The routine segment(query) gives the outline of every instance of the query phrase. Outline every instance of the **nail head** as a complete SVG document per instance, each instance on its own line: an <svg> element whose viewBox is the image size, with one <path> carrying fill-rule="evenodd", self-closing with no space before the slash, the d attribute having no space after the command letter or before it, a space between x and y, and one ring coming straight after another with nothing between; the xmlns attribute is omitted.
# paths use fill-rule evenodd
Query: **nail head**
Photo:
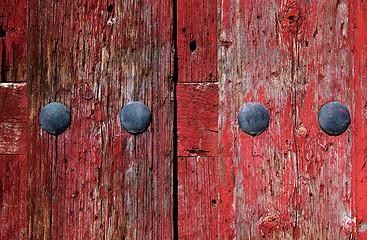
<svg viewBox="0 0 367 240"><path fill-rule="evenodd" d="M342 104L338 102L329 102L323 106L319 112L318 118L319 124L322 130L329 135L336 136L341 134L345 131L346 131L349 126L351 122L350 113L347 107L346 107Z"/></svg>
<svg viewBox="0 0 367 240"><path fill-rule="evenodd" d="M41 110L40 117L40 123L43 129L47 132L54 135L58 135L62 133L69 127L71 118L70 111L62 104L57 102L53 102L48 104Z"/></svg>
<svg viewBox="0 0 367 240"><path fill-rule="evenodd" d="M120 121L122 125L125 130L132 134L138 134L143 132L147 129L150 124L151 120L151 114L147 107L139 102L130 102L123 107L120 113Z"/></svg>
<svg viewBox="0 0 367 240"><path fill-rule="evenodd" d="M261 134L261 133L265 131L269 124L269 115L268 111L265 107L258 103L247 103L241 108L239 113L238 116L238 123L241 129L248 134L253 136L257 136Z"/></svg>

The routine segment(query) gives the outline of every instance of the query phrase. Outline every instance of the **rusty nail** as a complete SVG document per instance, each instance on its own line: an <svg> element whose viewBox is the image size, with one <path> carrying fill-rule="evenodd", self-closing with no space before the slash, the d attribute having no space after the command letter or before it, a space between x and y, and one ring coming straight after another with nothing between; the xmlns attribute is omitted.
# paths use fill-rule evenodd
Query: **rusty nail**
<svg viewBox="0 0 367 240"><path fill-rule="evenodd" d="M151 114L147 107L139 102L130 102L123 107L120 113L120 121L122 125L125 130L132 134L138 134L144 132L148 127L151 121Z"/></svg>
<svg viewBox="0 0 367 240"><path fill-rule="evenodd" d="M259 135L263 132L265 131L269 124L269 115L268 111L265 107L258 103L247 103L241 108L239 113L238 116L238 123L240 127L242 130L250 135L255 136Z"/></svg>
<svg viewBox="0 0 367 240"><path fill-rule="evenodd" d="M62 133L69 127L71 118L70 111L62 104L57 102L53 102L48 104L41 110L40 117L40 123L43 129L47 132L54 135L58 135Z"/></svg>
<svg viewBox="0 0 367 240"><path fill-rule="evenodd" d="M351 122L350 113L347 107L346 107L342 104L338 102L329 102L322 107L318 115L318 118L319 124L322 130L329 135L336 136L341 134L345 131L346 131Z"/></svg>

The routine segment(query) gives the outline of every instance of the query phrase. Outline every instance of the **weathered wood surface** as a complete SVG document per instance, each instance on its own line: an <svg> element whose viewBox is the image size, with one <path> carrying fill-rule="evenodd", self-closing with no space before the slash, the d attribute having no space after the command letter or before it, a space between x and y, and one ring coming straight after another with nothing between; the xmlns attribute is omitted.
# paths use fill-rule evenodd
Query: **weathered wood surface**
<svg viewBox="0 0 367 240"><path fill-rule="evenodd" d="M217 82L217 5L216 1L212 0L198 1L200 0L182 0L177 2L177 34L178 72L178 82L191 82L195 83L202 82Z"/></svg>
<svg viewBox="0 0 367 240"><path fill-rule="evenodd" d="M177 191L178 209L178 239L218 239L218 208L219 204L218 195L218 105L219 96L217 80L217 2L212 0L206 1L184 1L177 1L177 26L178 82L176 90L177 95L177 153L178 157L177 170L177 177L178 187Z"/></svg>
<svg viewBox="0 0 367 240"><path fill-rule="evenodd" d="M26 147L27 141L27 112L26 83L0 83L0 174L0 239L26 239L26 208L27 204L26 199L27 175Z"/></svg>
<svg viewBox="0 0 367 240"><path fill-rule="evenodd" d="M198 156L194 157L178 157L178 200L179 204L178 233L178 239L218 239L218 207L219 203L218 196L218 161L217 157L207 157Z"/></svg>
<svg viewBox="0 0 367 240"><path fill-rule="evenodd" d="M177 86L177 123L178 129L177 133L178 137L178 156L217 156L218 142L218 122L217 124L218 114L217 108L218 106L218 85L215 83L179 83Z"/></svg>
<svg viewBox="0 0 367 240"><path fill-rule="evenodd" d="M367 117L366 119L367 97L366 93L367 85L367 28L367 2L354 0L349 2L348 7L350 9L349 18L349 36L351 53L349 57L353 66L350 77L351 99L351 110L353 118L352 136L350 143L352 146L352 189L353 215L356 221L356 239L367 239L367 181L366 162L367 164Z"/></svg>
<svg viewBox="0 0 367 240"><path fill-rule="evenodd" d="M28 51L27 55L28 73L29 123L30 140L28 154L28 237L34 239L172 239L173 233L173 108L173 98L174 84L172 80L173 71L172 16L173 3L167 0L145 1L51 1L31 1L29 2ZM145 103L153 114L152 123L147 132L136 136L128 134L120 125L119 113L123 105L133 100ZM43 106L52 101L61 102L70 109L72 116L71 127L58 137L47 134L39 125L39 113Z"/></svg>
<svg viewBox="0 0 367 240"><path fill-rule="evenodd" d="M0 154L26 154L27 138L27 88L26 83L0 83L0 150Z"/></svg>
<svg viewBox="0 0 367 240"><path fill-rule="evenodd" d="M26 81L26 59L27 37L27 0L2 0L0 3L0 82Z"/></svg>
<svg viewBox="0 0 367 240"><path fill-rule="evenodd" d="M26 155L20 155L10 154L8 155L0 155L0 239L4 240L11 239L26 239L26 205L27 207L26 198L27 176L27 170Z"/></svg>
<svg viewBox="0 0 367 240"><path fill-rule="evenodd" d="M218 1L220 21L219 28L218 68L219 88L219 174L220 202L219 221L220 237L226 239L250 239L263 237L273 239L349 239L358 231L357 235L364 236L365 203L364 172L365 131L363 89L364 85L366 57L364 52L366 40L359 42L365 35L364 3L353 1L234 1ZM340 136L330 137L321 130L316 119L321 106L330 101L340 101L351 110L352 123L349 129ZM269 128L260 136L252 137L240 131L237 125L236 114L243 104L252 101L259 102L268 108L271 120ZM359 228L354 227L356 215ZM354 54L359 47L358 56Z"/></svg>
<svg viewBox="0 0 367 240"><path fill-rule="evenodd" d="M25 84L7 83L0 85L1 110L0 139L0 239L122 239L173 239L175 224L179 239L336 239L367 239L366 133L367 3L358 0L306 1L249 1L241 0L177 1L177 8L168 0L142 1L41 1L29 0L29 31L27 35L27 1L0 1L0 52L1 82L25 81L28 74L29 142L27 155L25 145ZM353 124L341 136L331 137L322 132L317 121L318 110L329 101L340 101L350 109ZM248 136L237 127L237 114L241 106L248 101L256 101L268 108L271 119L269 128L259 137ZM120 127L118 112L130 100L143 101L153 113L153 121L147 132L136 136L130 135ZM72 124L65 133L56 138L41 130L38 117L40 109L52 100L62 102L72 111ZM173 24L177 24L178 83L177 88L177 173L173 166L174 75L173 46ZM174 209L173 174L177 174L177 208ZM177 22L173 23L173 13L177 10Z"/></svg>
<svg viewBox="0 0 367 240"><path fill-rule="evenodd" d="M14 1L12 0L4 0L0 2L0 112L0 239L26 239L26 203L27 170L26 157L27 131L27 88L26 83L14 83L17 82L26 82L26 76L27 10L27 1L23 0Z"/></svg>

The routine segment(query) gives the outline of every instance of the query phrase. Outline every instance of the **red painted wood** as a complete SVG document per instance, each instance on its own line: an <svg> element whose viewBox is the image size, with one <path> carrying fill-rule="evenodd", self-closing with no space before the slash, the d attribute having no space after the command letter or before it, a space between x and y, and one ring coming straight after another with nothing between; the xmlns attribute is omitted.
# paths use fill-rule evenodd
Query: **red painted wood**
<svg viewBox="0 0 367 240"><path fill-rule="evenodd" d="M197 0L193 1L177 1L177 28L178 82L176 90L177 108L177 147L178 163L177 167L178 195L178 239L218 239L218 208L219 204L218 195L218 161L217 157L218 153L218 106L219 96L217 80L217 2L213 0L203 1Z"/></svg>
<svg viewBox="0 0 367 240"><path fill-rule="evenodd" d="M26 205L27 169L26 159L25 155L0 155L0 239L26 239Z"/></svg>
<svg viewBox="0 0 367 240"><path fill-rule="evenodd" d="M217 81L217 14L217 5L216 0L207 0L203 1L195 0L184 0L180 1L177 1L177 39L178 69L178 82L213 82Z"/></svg>
<svg viewBox="0 0 367 240"><path fill-rule="evenodd" d="M26 61L27 39L27 9L28 2L25 0L2 0L0 3L0 82L26 81Z"/></svg>
<svg viewBox="0 0 367 240"><path fill-rule="evenodd" d="M279 1L177 1L177 48L178 57L177 114L178 158L177 163L178 237L185 239L258 239L367 239L366 176L366 95L367 5L362 1ZM27 3L23 1L1 1L0 6L0 50L1 82L24 81L28 73L29 134L28 161L25 155L26 147L24 131L27 120L25 84L6 83L0 84L0 191L0 239L42 238L53 239L158 239L173 239L173 82L172 15L173 3L167 0L121 2L117 1L38 1L30 0L27 72L25 65ZM352 124L341 136L331 137L322 132L317 122L317 114L324 103L337 100L344 104L351 110ZM269 109L271 121L268 129L258 137L248 136L237 127L237 114L242 104L255 100ZM130 100L143 101L153 113L153 122L146 133L134 137L120 127L118 112ZM61 101L72 111L72 126L58 138L49 135L40 128L38 116L41 108L50 101Z"/></svg>
<svg viewBox="0 0 367 240"><path fill-rule="evenodd" d="M219 110L219 171L221 204L219 229L221 238L228 239L236 238L247 239L264 237L272 239L349 239L353 233L351 227L353 223L351 182L352 170L352 141L355 137L352 125L348 131L340 136L331 137L322 132L317 121L317 115L322 105L332 100L339 101L352 109L354 95L349 80L353 66L348 56L352 54L348 46L349 10L347 3L343 1L331 1L327 2L311 1L307 2L301 1L219 1L220 26L218 35L220 47L218 52L220 105ZM242 105L250 101L260 102L269 109L271 121L268 130L258 137L251 137L242 132L237 126L236 115Z"/></svg>
<svg viewBox="0 0 367 240"><path fill-rule="evenodd" d="M349 14L350 28L348 32L350 37L349 40L351 52L349 59L353 64L353 69L350 69L350 75L351 75L349 84L352 92L351 97L351 111L353 116L352 129L353 136L351 139L351 143L353 147L351 152L352 158L352 196L354 208L353 213L356 223L355 230L357 239L367 239L367 204L366 200L367 192L366 156L367 150L366 143L367 135L366 106L367 101L366 96L366 80L367 74L366 70L367 64L367 33L366 29L367 23L367 3L362 1L349 1L348 7L350 10Z"/></svg>
<svg viewBox="0 0 367 240"><path fill-rule="evenodd" d="M218 159L215 157L203 157L178 157L178 192L179 210L178 227L179 239L218 239L219 235L218 222Z"/></svg>
<svg viewBox="0 0 367 240"><path fill-rule="evenodd" d="M26 159L27 143L27 87L25 83L9 83L12 82L26 82L26 69L27 1L22 0L12 1L5 0L0 2L0 82L0 123L0 239L26 239L26 211L27 163Z"/></svg>
<svg viewBox="0 0 367 240"><path fill-rule="evenodd" d="M26 154L27 136L26 127L27 129L27 88L26 83L0 83L0 129L0 154Z"/></svg>
<svg viewBox="0 0 367 240"><path fill-rule="evenodd" d="M218 125L217 121L218 117L218 87L216 83L179 83L177 86L177 124L178 146L178 156L217 156L218 140Z"/></svg>
<svg viewBox="0 0 367 240"><path fill-rule="evenodd" d="M172 2L164 0L148 1L31 1L29 3L28 74L29 124L30 140L28 150L29 183L28 196L28 237L33 239L173 239L173 98L174 84L171 77L173 73L172 14ZM70 128L58 137L51 136L41 129L38 116L41 108L51 101L60 101L71 110L72 120ZM136 136L128 134L120 125L119 113L123 105L133 100L145 103L152 112L152 124L145 133Z"/></svg>

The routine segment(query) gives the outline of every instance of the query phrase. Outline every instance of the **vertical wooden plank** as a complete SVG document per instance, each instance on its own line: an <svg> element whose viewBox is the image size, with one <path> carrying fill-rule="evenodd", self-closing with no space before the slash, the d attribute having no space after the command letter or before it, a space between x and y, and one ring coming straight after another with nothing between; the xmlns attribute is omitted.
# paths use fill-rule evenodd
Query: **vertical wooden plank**
<svg viewBox="0 0 367 240"><path fill-rule="evenodd" d="M173 190L172 186L173 140L173 95L174 85L171 77L173 73L172 16L172 2L167 0L145 1L51 1L30 1L28 50L29 80L28 96L30 100L30 137L35 140L30 143L28 152L29 178L28 232L30 238L81 239L115 239L155 238L171 239L173 234ZM70 128L63 134L57 137L51 136L40 129L38 116L42 107L50 101L58 101L63 103L71 110L72 120ZM147 132L140 135L130 135L120 127L119 113L123 105L134 100L146 104L153 114L152 123Z"/></svg>
<svg viewBox="0 0 367 240"><path fill-rule="evenodd" d="M293 231L294 227L290 220L296 218L295 203L296 164L294 136L294 110L295 94L292 88L294 77L292 73L292 61L287 52L278 47L279 43L276 17L282 6L278 1L274 2L264 1L260 2L250 1L220 1L218 6L220 11L220 16L218 60L220 102L219 111L219 170L220 192L220 219L219 225L221 238L229 238L250 239L254 238L287 239L295 237ZM266 107L269 111L271 121L267 130L259 136L253 137L241 131L237 122L237 115L241 107L248 102L258 102Z"/></svg>
<svg viewBox="0 0 367 240"><path fill-rule="evenodd" d="M331 100L340 101L350 108L348 82L349 67L346 28L348 21L348 8L345 1L318 2L290 1L261 2L249 1L221 1L218 6L220 11L219 43L218 58L220 102L219 113L219 134L220 138L219 161L220 196L223 203L220 207L220 237L248 239L263 237L274 239L286 239L291 238L348 239L352 232L344 225L352 221L350 196L351 158L350 131L338 137L330 137L321 131L317 122L317 114L322 105ZM269 129L256 138L239 131L236 114L243 104L252 101L259 102L269 109L271 120Z"/></svg>
<svg viewBox="0 0 367 240"><path fill-rule="evenodd" d="M178 156L217 156L218 140L218 125L217 121L218 117L218 112L217 108L218 104L218 85L215 83L181 83L177 85L177 103L178 146Z"/></svg>
<svg viewBox="0 0 367 240"><path fill-rule="evenodd" d="M27 37L27 9L28 2L25 0L2 0L0 3L0 82L26 81L26 59Z"/></svg>
<svg viewBox="0 0 367 240"><path fill-rule="evenodd" d="M26 239L26 181L27 183L26 174L27 168L25 155L17 155L14 154L10 155L0 155L0 239Z"/></svg>
<svg viewBox="0 0 367 240"><path fill-rule="evenodd" d="M26 130L27 126L27 97L26 99L27 92L27 88L26 83L0 83L0 114L0 154L26 154L27 138L27 134Z"/></svg>
<svg viewBox="0 0 367 240"><path fill-rule="evenodd" d="M185 0L183 1L177 1L177 31L178 77L178 82L213 82L217 81L217 33L217 7L216 0L207 0L203 1L193 0Z"/></svg>
<svg viewBox="0 0 367 240"><path fill-rule="evenodd" d="M178 189L178 239L199 239L203 238L212 239L218 238L218 216L217 207L219 203L218 198L217 170L218 138L218 95L217 72L217 0L202 1L194 0L188 1L177 1L177 30L178 82L176 90L177 95L177 115L178 163L177 167Z"/></svg>
<svg viewBox="0 0 367 240"><path fill-rule="evenodd" d="M27 110L26 87L26 83L0 83L0 164L0 239L26 239L26 193L27 179L26 175L27 169L26 161L27 125Z"/></svg>
<svg viewBox="0 0 367 240"><path fill-rule="evenodd" d="M367 135L366 106L367 101L366 96L366 91L367 87L366 82L367 76L366 72L367 62L367 33L366 29L367 23L367 3L362 1L352 1L348 2L348 8L350 9L349 16L348 33L350 37L350 49L351 53L350 58L351 66L349 70L350 76L351 99L350 101L352 118L351 135L351 143L353 147L351 152L352 158L352 185L353 215L355 221L355 230L357 239L367 239L367 210L366 197L367 193L366 154L367 153L366 142Z"/></svg>
<svg viewBox="0 0 367 240"><path fill-rule="evenodd" d="M180 83L177 87L177 125L178 147L178 171L177 175L178 183L178 239L214 239L218 238L218 213L217 209L218 203L218 178L217 171L218 167L217 150L218 142L217 138L218 132L218 112L217 108L218 104L218 87L216 83Z"/></svg>
<svg viewBox="0 0 367 240"><path fill-rule="evenodd" d="M296 72L297 85L295 89L297 93L296 104L296 117L295 121L297 132L296 137L298 166L297 170L298 178L297 185L298 191L297 208L297 220L298 234L302 237L329 239L352 239L352 228L348 225L352 223L351 200L351 153L353 146L350 141L354 136L350 130L338 136L329 136L321 130L318 124L318 113L323 105L331 101L339 101L351 109L351 100L353 93L349 87L349 77L351 65L349 59L350 50L348 46L348 6L346 1L332 1L321 3L317 1L312 1L308 3L297 2L295 6L299 9L300 20L301 24L296 42L297 51L295 56L299 59L295 62L299 66Z"/></svg>
<svg viewBox="0 0 367 240"><path fill-rule="evenodd" d="M217 173L218 167L218 161L216 157L179 157L178 162L178 195L178 200L180 204L179 211L179 221L178 223L179 239L218 239L218 195L218 177Z"/></svg>

